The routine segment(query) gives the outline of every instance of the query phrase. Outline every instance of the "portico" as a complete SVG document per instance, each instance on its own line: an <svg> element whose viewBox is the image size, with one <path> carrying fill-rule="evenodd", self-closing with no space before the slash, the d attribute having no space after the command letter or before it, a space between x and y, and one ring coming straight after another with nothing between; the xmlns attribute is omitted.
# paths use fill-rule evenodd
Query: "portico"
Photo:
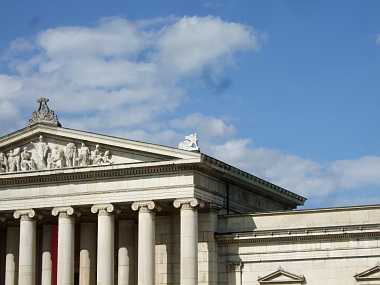
<svg viewBox="0 0 380 285"><path fill-rule="evenodd" d="M168 284L192 285L199 284L217 284L217 243L214 236L218 222L217 215L227 213L242 213L292 209L306 200L302 197L199 152L197 145L197 136L189 136L192 142L180 144L190 149L181 149L156 145L63 128L46 105L43 111L37 110L28 127L0 138L0 234L5 247L0 247L0 283L9 285L38 284L48 285L91 284L137 284L141 285ZM10 153L20 155L20 159L12 160Z"/></svg>

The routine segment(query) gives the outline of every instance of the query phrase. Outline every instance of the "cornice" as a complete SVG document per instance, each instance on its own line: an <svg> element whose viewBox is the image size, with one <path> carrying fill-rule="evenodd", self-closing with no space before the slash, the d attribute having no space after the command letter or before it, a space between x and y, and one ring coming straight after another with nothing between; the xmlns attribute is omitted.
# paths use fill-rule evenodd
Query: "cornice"
<svg viewBox="0 0 380 285"><path fill-rule="evenodd" d="M380 224L372 224L370 225L358 225L342 227L311 228L299 229L293 229L277 231L258 231L234 233L216 233L215 236L219 245L240 244L249 244L268 243L291 242L313 241L320 240L337 240L348 239L371 238L380 238Z"/></svg>
<svg viewBox="0 0 380 285"><path fill-rule="evenodd" d="M161 162L139 163L123 164L104 166L94 166L84 167L66 168L50 170L42 170L23 172L18 172L2 174L0 177L0 186L28 185L35 184L58 183L70 181L77 181L101 179L108 179L122 177L153 175L167 173L193 171L199 169L198 164L176 164L173 162L168 162L169 164L164 164Z"/></svg>
<svg viewBox="0 0 380 285"><path fill-rule="evenodd" d="M202 154L202 162L203 162L214 167L218 167L223 173L228 174L232 176L238 177L251 183L258 185L268 191L287 198L297 202L303 205L307 199L307 198L301 196L297 194L276 185L258 177L223 162L212 157Z"/></svg>
<svg viewBox="0 0 380 285"><path fill-rule="evenodd" d="M365 205L361 206L357 206L339 207L326 208L308 209L279 211L264 212L256 213L233 214L223 215L219 215L220 218L237 217L243 217L245 216L254 217L270 216L289 215L309 214L318 213L322 213L339 212L350 211L350 212L358 210L378 210L380 209L380 205Z"/></svg>

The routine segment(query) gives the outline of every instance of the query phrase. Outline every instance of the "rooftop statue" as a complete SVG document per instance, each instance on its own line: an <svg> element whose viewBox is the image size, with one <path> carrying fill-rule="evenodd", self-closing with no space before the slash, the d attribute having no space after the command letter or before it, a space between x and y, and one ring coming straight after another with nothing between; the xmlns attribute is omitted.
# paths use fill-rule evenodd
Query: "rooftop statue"
<svg viewBox="0 0 380 285"><path fill-rule="evenodd" d="M50 110L47 104L49 100L48 98L41 98L36 101L40 104L37 110L38 111L34 111L30 120L28 126L35 125L33 124L40 123L44 123L54 125L60 127L61 127L61 125L58 120L57 116L54 113L54 111Z"/></svg>
<svg viewBox="0 0 380 285"><path fill-rule="evenodd" d="M182 142L180 142L178 148L181 149L193 151L199 151L198 142L198 134L196 133L194 134L193 134L186 136L185 137L186 140Z"/></svg>

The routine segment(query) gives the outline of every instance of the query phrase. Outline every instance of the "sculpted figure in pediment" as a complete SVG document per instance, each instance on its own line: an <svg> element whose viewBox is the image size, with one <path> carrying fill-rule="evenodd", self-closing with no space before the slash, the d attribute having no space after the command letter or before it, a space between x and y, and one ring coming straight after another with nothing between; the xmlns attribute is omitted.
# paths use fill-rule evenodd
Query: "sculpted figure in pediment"
<svg viewBox="0 0 380 285"><path fill-rule="evenodd" d="M23 151L21 154L21 168L23 171L34 170L36 169L36 165L34 161L30 152L29 152L27 147L25 147L24 146Z"/></svg>
<svg viewBox="0 0 380 285"><path fill-rule="evenodd" d="M74 143L71 142L67 144L64 154L66 159L66 163L67 167L72 167L76 166L77 156L77 151L76 147Z"/></svg>
<svg viewBox="0 0 380 285"><path fill-rule="evenodd" d="M102 163L103 161L102 157L102 153L100 149L100 146L97 144L91 158L92 160L92 164L94 165L98 165Z"/></svg>
<svg viewBox="0 0 380 285"><path fill-rule="evenodd" d="M37 165L38 169L43 169L47 168L46 157L47 157L47 153L49 149L48 145L44 142L42 134L39 138L39 142L36 143L32 142L31 143L34 147L36 151L37 159Z"/></svg>
<svg viewBox="0 0 380 285"><path fill-rule="evenodd" d="M21 169L21 163L20 148L18 147L8 153L8 167L10 172L16 171L20 171Z"/></svg>
<svg viewBox="0 0 380 285"><path fill-rule="evenodd" d="M0 172L7 172L9 171L8 160L6 155L2 152L0 152Z"/></svg>
<svg viewBox="0 0 380 285"><path fill-rule="evenodd" d="M78 151L78 157L79 165L81 166L85 166L89 165L89 161L91 154L89 149L83 142L82 145L80 149Z"/></svg>
<svg viewBox="0 0 380 285"><path fill-rule="evenodd" d="M48 169L61 168L65 167L65 163L66 159L64 153L65 152L61 149L60 149L58 145L55 145L54 148L54 156L52 156L53 150L52 148L52 153L49 153L48 156L47 163L47 167Z"/></svg>
<svg viewBox="0 0 380 285"><path fill-rule="evenodd" d="M105 151L104 156L102 158L103 163L109 164L113 164L113 160L112 162L110 158L111 155L109 151Z"/></svg>
<svg viewBox="0 0 380 285"><path fill-rule="evenodd" d="M8 171L10 172L14 172L16 168L15 167L14 163L13 150L10 150L8 154L7 153L8 159Z"/></svg>

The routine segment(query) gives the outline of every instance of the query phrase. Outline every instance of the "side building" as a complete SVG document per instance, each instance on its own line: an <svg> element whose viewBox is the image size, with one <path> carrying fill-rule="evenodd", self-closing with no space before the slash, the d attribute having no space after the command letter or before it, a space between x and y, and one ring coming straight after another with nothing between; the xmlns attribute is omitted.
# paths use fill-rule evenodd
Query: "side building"
<svg viewBox="0 0 380 285"><path fill-rule="evenodd" d="M48 99L42 98L27 127L0 138L0 284L12 285L41 284L45 285L60 284L145 284L303 284L380 284L379 252L379 227L380 207L376 206L296 211L296 207L305 203L305 198L197 151L196 137L188 136L179 149L63 128L54 113L47 105Z"/></svg>

